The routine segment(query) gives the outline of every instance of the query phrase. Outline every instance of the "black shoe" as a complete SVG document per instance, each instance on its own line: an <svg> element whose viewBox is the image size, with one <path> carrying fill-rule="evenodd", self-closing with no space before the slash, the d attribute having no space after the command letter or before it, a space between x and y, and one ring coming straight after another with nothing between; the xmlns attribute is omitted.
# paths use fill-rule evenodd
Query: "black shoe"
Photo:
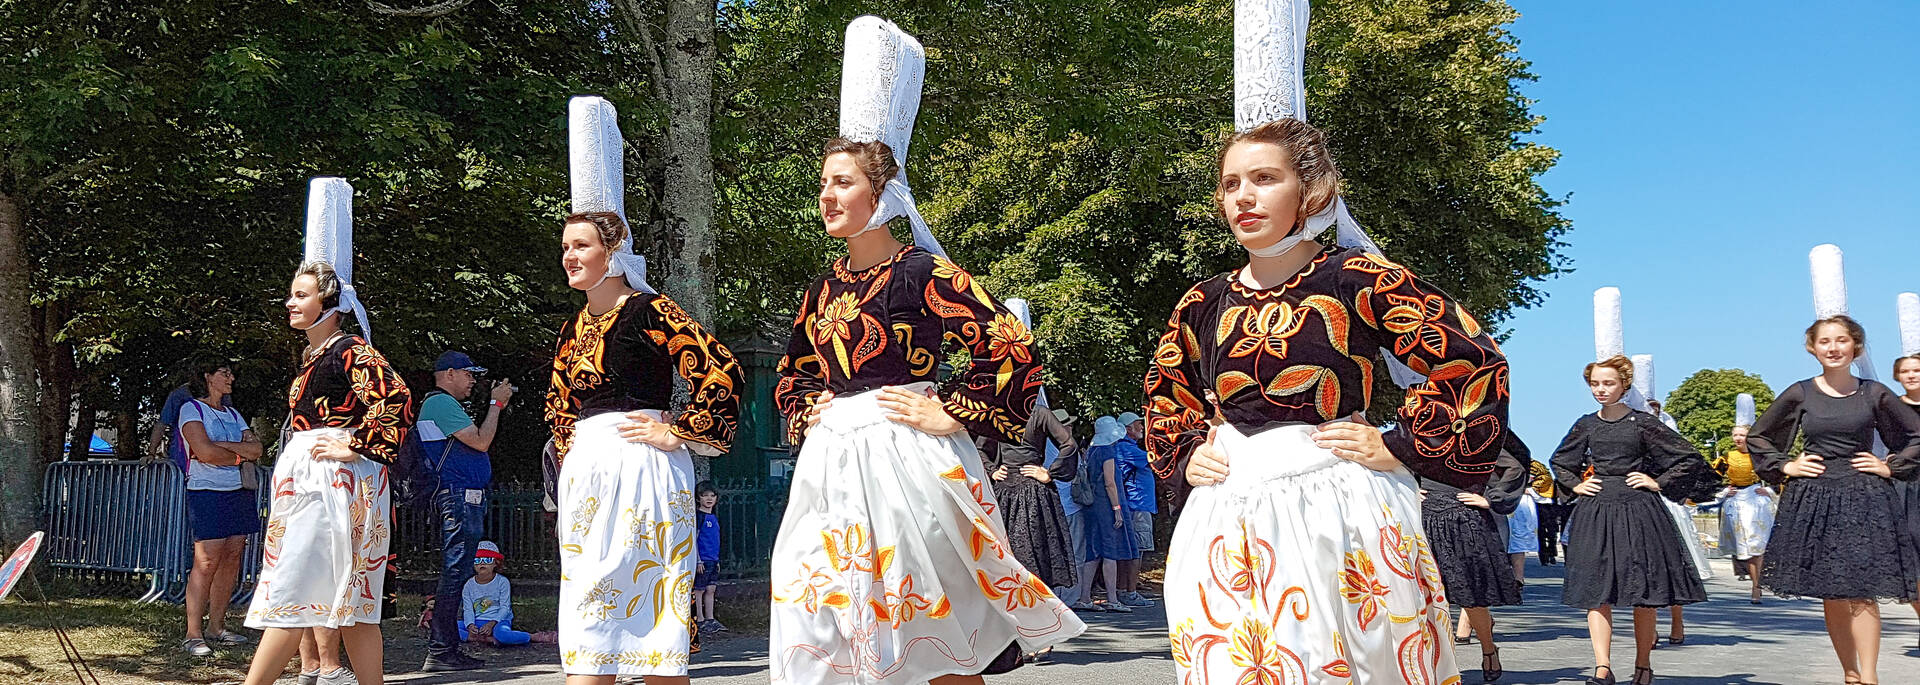
<svg viewBox="0 0 1920 685"><path fill-rule="evenodd" d="M475 670L485 667L485 662L464 653L456 649L442 655L429 655L425 660L421 669L422 672L446 672Z"/></svg>
<svg viewBox="0 0 1920 685"><path fill-rule="evenodd" d="M1500 649L1496 648L1490 652L1483 652L1482 673L1482 683L1494 683L1502 677L1504 673L1498 654Z"/></svg>
<svg viewBox="0 0 1920 685"><path fill-rule="evenodd" d="M1616 680L1614 675L1610 666L1596 666L1594 675L1586 681L1586 685L1616 685ZM1600 675L1601 669L1606 669L1606 674L1604 677Z"/></svg>
<svg viewBox="0 0 1920 685"><path fill-rule="evenodd" d="M1634 685L1652 685L1654 682L1654 673L1650 667L1642 667L1636 666L1633 677L1630 682ZM1645 676L1643 680L1642 676L1643 672Z"/></svg>

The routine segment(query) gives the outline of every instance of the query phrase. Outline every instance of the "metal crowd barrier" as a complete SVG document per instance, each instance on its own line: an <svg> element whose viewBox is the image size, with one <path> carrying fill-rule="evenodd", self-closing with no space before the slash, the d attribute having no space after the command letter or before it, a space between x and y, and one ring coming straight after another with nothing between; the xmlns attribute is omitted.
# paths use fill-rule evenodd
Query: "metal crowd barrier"
<svg viewBox="0 0 1920 685"><path fill-rule="evenodd" d="M187 578L192 566L192 543L187 526L183 473L174 464L125 461L65 461L49 464L43 486L44 517L47 534L42 555L59 574L122 574L133 580L145 576L148 587L140 602L166 601L176 603L184 601ZM259 573L261 534L249 536L232 602L242 607L249 601ZM264 514L268 492L261 490L258 510Z"/></svg>
<svg viewBox="0 0 1920 685"><path fill-rule="evenodd" d="M49 464L42 489L47 534L42 555L60 576L118 576L148 585L140 601L182 603L192 562L192 545L187 524L183 473L173 464L125 461L60 462ZM749 480L718 482L721 498L716 512L722 523L722 561L719 576L725 579L764 578L769 569L769 555L786 501L785 481L777 479L767 482ZM542 484L507 482L490 487L486 538L499 544L516 574L557 577L559 572L554 517L541 508ZM405 576L422 581L438 576L440 527L437 512L400 508L396 516L392 550ZM249 536L233 604L244 608L259 577L261 534ZM271 493L260 490L259 511L264 520Z"/></svg>

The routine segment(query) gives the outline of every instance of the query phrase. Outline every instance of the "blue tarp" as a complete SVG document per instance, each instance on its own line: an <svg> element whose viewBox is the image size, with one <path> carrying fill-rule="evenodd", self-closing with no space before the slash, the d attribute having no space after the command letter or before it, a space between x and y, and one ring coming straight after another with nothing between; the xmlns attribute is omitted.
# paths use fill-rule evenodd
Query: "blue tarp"
<svg viewBox="0 0 1920 685"><path fill-rule="evenodd" d="M111 456L115 454L114 447L104 439L97 435L92 435L89 450L89 456ZM63 450L67 452L71 452L71 443L69 442L63 446Z"/></svg>

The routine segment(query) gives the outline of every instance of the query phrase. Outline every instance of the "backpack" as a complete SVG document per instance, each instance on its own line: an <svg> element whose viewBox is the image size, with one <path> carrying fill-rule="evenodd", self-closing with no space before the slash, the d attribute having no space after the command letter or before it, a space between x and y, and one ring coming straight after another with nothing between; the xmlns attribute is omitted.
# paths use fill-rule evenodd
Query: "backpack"
<svg viewBox="0 0 1920 685"><path fill-rule="evenodd" d="M393 501L397 506L427 508L433 506L433 497L442 487L440 471L453 448L454 436L446 436L445 444L437 458L429 458L425 453L424 445L419 436L419 430L409 431L398 449L393 463L389 468L389 480L394 490ZM444 393L437 390L429 393L426 397Z"/></svg>
<svg viewBox="0 0 1920 685"><path fill-rule="evenodd" d="M1083 507L1090 506L1096 503L1096 498L1089 470L1090 455L1093 448L1089 448L1086 454L1078 462L1076 475L1070 486L1070 496L1074 503Z"/></svg>

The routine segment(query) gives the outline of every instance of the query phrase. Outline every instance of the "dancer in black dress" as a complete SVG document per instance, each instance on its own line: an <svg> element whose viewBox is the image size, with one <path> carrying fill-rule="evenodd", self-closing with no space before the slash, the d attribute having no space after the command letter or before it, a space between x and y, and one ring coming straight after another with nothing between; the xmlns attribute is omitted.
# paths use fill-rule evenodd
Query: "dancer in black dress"
<svg viewBox="0 0 1920 685"><path fill-rule="evenodd" d="M1920 294L1908 292L1898 295L1898 317L1902 341L1902 356L1893 362L1893 378L1897 385L1894 389L1902 402L1920 415ZM1920 559L1920 481L1896 481L1895 485L1904 519L1901 531L1903 537L1916 551L1916 557ZM1909 604L1920 616L1920 600Z"/></svg>
<svg viewBox="0 0 1920 685"><path fill-rule="evenodd" d="M1563 603L1585 609L1597 667L1589 683L1607 685L1616 682L1610 662L1613 606L1633 606L1635 645L1634 684L1653 682L1649 660L1656 633L1656 608L1705 601L1705 587L1670 515L1658 498L1662 496L1678 501L1710 498L1719 480L1693 446L1654 417L1620 403L1632 380L1633 364L1622 355L1587 365L1584 374L1600 411L1579 418L1550 460L1560 486L1580 496L1567 523L1570 529Z"/></svg>
<svg viewBox="0 0 1920 685"><path fill-rule="evenodd" d="M1467 629L1477 634L1481 644L1483 682L1493 683L1503 675L1489 607L1522 604L1521 586L1508 564L1507 537L1499 533L1496 520L1514 512L1529 482L1530 451L1510 432L1495 465L1490 479L1481 487L1460 488L1434 479L1422 479L1421 504L1423 525L1450 604L1463 608L1456 641L1464 645Z"/></svg>
<svg viewBox="0 0 1920 685"><path fill-rule="evenodd" d="M1782 495L1762 569L1761 586L1781 596L1822 598L1828 632L1848 683L1876 683L1881 624L1877 600L1913 601L1917 598L1914 572L1920 569L1913 547L1903 542L1899 529L1902 518L1891 478L1912 480L1920 466L1920 418L1881 383L1855 377L1848 369L1866 346L1863 328L1846 314L1822 318L1806 330L1806 349L1822 364L1822 374L1787 387L1757 421L1747 441L1761 476L1772 482L1795 478ZM1892 452L1883 460L1872 452L1875 432ZM1789 453L1797 432L1806 441L1800 455Z"/></svg>
<svg viewBox="0 0 1920 685"><path fill-rule="evenodd" d="M1075 580L1074 570L1079 561L1072 556L1070 532L1065 513L1053 481L1073 481L1079 460L1078 449L1070 432L1043 403L1037 403L1018 442L997 442L983 437L975 439L983 451L983 464L992 479L1013 554L1031 573L1053 587L1072 586ZM1059 454L1051 467L1044 466L1048 441L1059 447Z"/></svg>

